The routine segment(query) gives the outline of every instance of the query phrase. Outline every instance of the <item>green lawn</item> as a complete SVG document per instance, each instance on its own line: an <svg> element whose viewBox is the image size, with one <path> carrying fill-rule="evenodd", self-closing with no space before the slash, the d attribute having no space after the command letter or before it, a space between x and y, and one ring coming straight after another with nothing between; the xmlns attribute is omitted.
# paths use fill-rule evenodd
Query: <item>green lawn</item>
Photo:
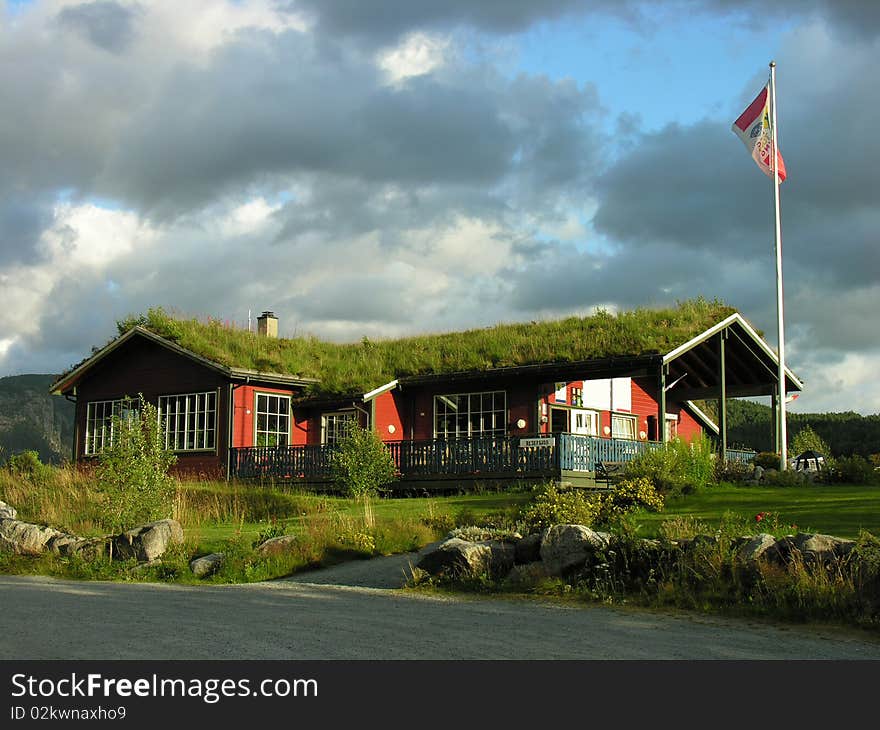
<svg viewBox="0 0 880 730"><path fill-rule="evenodd" d="M691 516L716 528L725 512L731 511L751 520L759 512L778 512L780 525L797 525L792 531L810 531L852 538L857 537L861 528L880 536L880 486L814 485L799 487L762 487L731 485L721 485L707 488L700 492L668 501L662 513L639 513L637 521L641 527L640 534L655 535L659 524L664 520L677 515Z"/></svg>

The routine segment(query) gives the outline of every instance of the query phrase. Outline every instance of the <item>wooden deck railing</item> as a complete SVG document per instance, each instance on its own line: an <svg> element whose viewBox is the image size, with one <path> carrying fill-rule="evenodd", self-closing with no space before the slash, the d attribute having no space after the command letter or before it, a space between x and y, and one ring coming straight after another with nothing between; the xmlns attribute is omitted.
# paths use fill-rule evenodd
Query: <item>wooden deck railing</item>
<svg viewBox="0 0 880 730"><path fill-rule="evenodd" d="M482 436L449 440L441 439L390 442L386 444L402 479L416 479L479 476L494 477L526 476L535 477L559 477L562 471L595 472L597 462L628 462L647 450L664 448L662 443L619 439L610 439L574 434L563 433L528 437L512 436ZM231 465L230 476L243 479L258 478L317 480L332 480L331 455L334 447L325 445L304 446L244 447L231 449ZM728 450L726 459L746 463L754 457L754 451Z"/></svg>

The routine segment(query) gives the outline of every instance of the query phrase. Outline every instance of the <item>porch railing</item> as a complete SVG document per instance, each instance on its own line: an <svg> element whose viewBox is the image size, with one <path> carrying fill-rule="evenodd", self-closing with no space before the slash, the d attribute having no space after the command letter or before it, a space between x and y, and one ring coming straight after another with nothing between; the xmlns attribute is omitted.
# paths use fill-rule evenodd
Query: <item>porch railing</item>
<svg viewBox="0 0 880 730"><path fill-rule="evenodd" d="M648 450L663 448L662 443L619 439L609 439L576 434L561 433L536 437L502 436L482 436L449 440L441 439L389 442L387 446L401 478L438 478L462 476L559 476L562 471L594 472L598 461L628 462ZM325 445L249 447L232 448L230 476L244 479L253 478L328 480L332 478L331 457L334 447ZM727 460L748 463L755 453L742 450L727 450Z"/></svg>

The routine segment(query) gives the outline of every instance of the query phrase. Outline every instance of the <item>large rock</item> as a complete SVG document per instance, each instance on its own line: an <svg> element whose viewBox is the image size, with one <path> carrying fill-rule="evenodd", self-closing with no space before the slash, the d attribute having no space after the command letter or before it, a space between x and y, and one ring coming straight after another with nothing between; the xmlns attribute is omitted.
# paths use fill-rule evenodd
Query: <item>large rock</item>
<svg viewBox="0 0 880 730"><path fill-rule="evenodd" d="M209 576L217 572L221 566L225 557L224 553L213 553L192 560L189 565L191 570L195 576L200 578Z"/></svg>
<svg viewBox="0 0 880 730"><path fill-rule="evenodd" d="M520 565L536 562L540 560L540 548L542 540L542 533L528 534L514 543L515 553L515 564Z"/></svg>
<svg viewBox="0 0 880 730"><path fill-rule="evenodd" d="M596 552L608 546L608 535L597 532L583 525L564 524L549 527L543 534L540 549L540 556L548 571L553 574L561 574L571 569L583 566Z"/></svg>
<svg viewBox="0 0 880 730"><path fill-rule="evenodd" d="M846 557L855 546L855 541L843 539L823 534L798 533L791 540L791 545L802 553L805 563L825 562Z"/></svg>
<svg viewBox="0 0 880 730"><path fill-rule="evenodd" d="M179 544L184 541L182 526L176 520L165 519L134 528L112 538L113 557L124 560L134 558L141 562L149 562L163 555L170 545L175 543Z"/></svg>
<svg viewBox="0 0 880 730"><path fill-rule="evenodd" d="M0 519L16 519L17 515L17 512L15 508L0 500Z"/></svg>
<svg viewBox="0 0 880 730"><path fill-rule="evenodd" d="M760 559L768 560L769 559L777 560L780 553L777 541L772 535L766 533L762 533L748 539L739 546L736 553L737 560L742 563L747 564L753 564Z"/></svg>
<svg viewBox="0 0 880 730"><path fill-rule="evenodd" d="M487 574L492 577L500 577L510 572L514 565L515 550L513 544L497 541L473 542L451 537L443 542L433 550L426 553L421 557L416 567L432 575L456 578L471 577Z"/></svg>
<svg viewBox="0 0 880 730"><path fill-rule="evenodd" d="M0 550L23 555L40 555L49 549L48 545L52 540L69 536L62 532L50 527L28 523L12 519L2 519L0 523Z"/></svg>
<svg viewBox="0 0 880 730"><path fill-rule="evenodd" d="M256 548L256 552L263 556L267 556L276 555L290 551L299 541L299 536L295 535L284 535L268 539L262 543Z"/></svg>

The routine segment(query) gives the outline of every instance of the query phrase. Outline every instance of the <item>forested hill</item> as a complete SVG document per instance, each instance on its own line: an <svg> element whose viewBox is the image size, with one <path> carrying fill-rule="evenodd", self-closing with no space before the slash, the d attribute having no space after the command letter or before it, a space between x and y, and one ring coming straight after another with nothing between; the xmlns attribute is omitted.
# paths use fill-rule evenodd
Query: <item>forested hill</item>
<svg viewBox="0 0 880 730"><path fill-rule="evenodd" d="M11 454L27 450L37 450L43 462L56 463L71 456L73 435L74 404L62 397L49 395L49 387L58 376L49 374L30 374L0 378L0 464Z"/></svg>
<svg viewBox="0 0 880 730"><path fill-rule="evenodd" d="M833 456L845 456L856 454L866 457L880 452L880 414L865 416L854 412L832 413L798 413L787 410L786 417L789 440L806 426L810 426L829 446ZM771 451L771 407L745 400L733 399L728 402L728 440L731 445L746 446L761 451ZM715 418L716 409L714 403L704 403L706 411Z"/></svg>

